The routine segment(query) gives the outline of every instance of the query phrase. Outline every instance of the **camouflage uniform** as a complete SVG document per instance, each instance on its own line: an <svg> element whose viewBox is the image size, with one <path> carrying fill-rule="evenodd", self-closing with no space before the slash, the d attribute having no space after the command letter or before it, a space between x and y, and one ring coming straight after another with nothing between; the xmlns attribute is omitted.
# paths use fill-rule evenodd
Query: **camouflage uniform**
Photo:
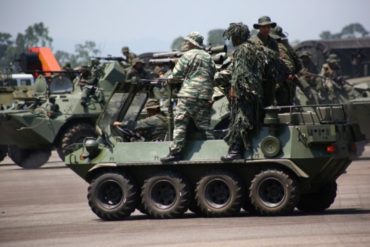
<svg viewBox="0 0 370 247"><path fill-rule="evenodd" d="M126 63L129 65L133 65L134 59L137 58L136 54L129 51L129 48L127 46L122 48L122 53L125 58Z"/></svg>
<svg viewBox="0 0 370 247"><path fill-rule="evenodd" d="M290 45L281 27L277 26L272 30L271 35L277 42L279 51L279 55L280 59L286 66L289 77L288 79L279 83L276 92L276 99L278 105L292 105L295 96L296 88L297 83L298 85L298 80L295 75L301 70L301 65L298 56Z"/></svg>
<svg viewBox="0 0 370 247"><path fill-rule="evenodd" d="M205 134L207 138L213 139L213 135L209 130L211 106L211 100L213 92L213 82L215 71L215 65L210 55L202 49L203 38L198 32L192 32L184 39L197 47L184 53L175 66L172 72L172 77L177 78L184 78L184 80L178 95L177 93L178 99L174 122L174 127L173 142L170 148L170 154L165 158L160 159L164 162L166 162L179 159L180 154L184 147L187 127L192 119L193 120L197 128ZM170 159L174 157L174 153L176 157L175 159Z"/></svg>
<svg viewBox="0 0 370 247"><path fill-rule="evenodd" d="M232 100L231 103L231 121L229 127L229 131L224 139L230 145L229 154L220 158L224 161L228 161L234 159L241 158L242 150L250 148L250 133L259 127L263 119L263 85L264 73L267 67L267 63L270 59L270 52L262 46L254 44L253 42L247 40L249 36L249 30L247 26L242 23L232 23L224 34L227 38L231 38L236 49L233 54L233 61L230 96Z"/></svg>
<svg viewBox="0 0 370 247"><path fill-rule="evenodd" d="M144 61L140 60L142 59L135 58L132 63L132 66L126 70L126 80L135 80L133 81L140 79L149 79L150 77L150 73L145 70L144 65Z"/></svg>
<svg viewBox="0 0 370 247"><path fill-rule="evenodd" d="M260 46L265 47L265 52L269 54L269 59L268 61L269 65L266 69L270 71L265 74L263 81L264 106L276 105L275 92L276 84L279 82L284 81L287 76L287 72L284 63L278 58L279 50L277 43L270 35L264 36L259 32L254 36L250 38L250 42L260 47ZM276 25L276 23L272 22L268 16L263 16L258 19L258 24L254 24L254 28L259 29L264 26L269 26L273 29Z"/></svg>
<svg viewBox="0 0 370 247"><path fill-rule="evenodd" d="M161 141L165 139L166 134L168 130L168 118L163 113L159 113L154 115L138 121L135 126L135 131L137 131L148 141Z"/></svg>

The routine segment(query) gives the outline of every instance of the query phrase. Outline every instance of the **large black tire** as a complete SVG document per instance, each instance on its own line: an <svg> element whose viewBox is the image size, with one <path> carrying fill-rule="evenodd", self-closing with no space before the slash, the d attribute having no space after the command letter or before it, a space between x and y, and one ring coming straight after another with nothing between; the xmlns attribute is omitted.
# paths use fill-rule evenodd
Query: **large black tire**
<svg viewBox="0 0 370 247"><path fill-rule="evenodd" d="M178 217L184 214L187 210L189 206L191 195L188 182L184 178L178 174L170 172L164 172L157 175L151 177L145 180L141 192L141 196L142 204L146 213L152 217L157 218L171 218Z"/></svg>
<svg viewBox="0 0 370 247"><path fill-rule="evenodd" d="M251 183L249 190L249 197L251 205L254 207L255 211L262 215L285 215L291 213L294 209L298 203L300 194L298 185L294 178L282 171L273 169L270 169L259 172L254 178Z"/></svg>
<svg viewBox="0 0 370 247"><path fill-rule="evenodd" d="M13 160L15 164L25 169L36 169L40 167L48 161L51 154L51 150L49 149L20 149L16 147L12 146L8 148L8 156Z"/></svg>
<svg viewBox="0 0 370 247"><path fill-rule="evenodd" d="M321 187L316 193L302 194L299 202L297 206L297 207L300 211L307 212L320 212L325 210L331 206L331 205L334 201L336 197L337 191L337 185L336 181L333 181Z"/></svg>
<svg viewBox="0 0 370 247"><path fill-rule="evenodd" d="M77 123L79 124L72 125L66 130L61 138L61 141L59 146L57 149L58 154L61 159L64 160L65 155L66 155L71 152L71 150L67 148L72 144L77 143L83 143L84 139L87 137L96 137L97 135L95 128L95 127L89 124L85 123Z"/></svg>
<svg viewBox="0 0 370 247"><path fill-rule="evenodd" d="M7 155L8 149L8 147L4 145L0 145L0 162L4 160L4 159Z"/></svg>
<svg viewBox="0 0 370 247"><path fill-rule="evenodd" d="M129 216L135 209L137 205L138 201L138 191L136 185L128 177L118 173L111 172L100 175L92 181L88 188L88 193L87 197L88 199L89 205L94 213L99 217L104 220L120 220L125 218Z"/></svg>
<svg viewBox="0 0 370 247"><path fill-rule="evenodd" d="M198 207L202 215L209 217L230 216L235 214L239 212L241 207L243 194L242 186L240 180L234 175L225 171L215 171L209 173L201 178L197 183L195 191L195 199Z"/></svg>

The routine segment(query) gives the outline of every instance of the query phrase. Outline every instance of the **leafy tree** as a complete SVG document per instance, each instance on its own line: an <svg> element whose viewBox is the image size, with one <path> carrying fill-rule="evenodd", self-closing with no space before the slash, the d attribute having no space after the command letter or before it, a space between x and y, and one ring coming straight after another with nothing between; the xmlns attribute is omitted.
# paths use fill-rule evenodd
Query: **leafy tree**
<svg viewBox="0 0 370 247"><path fill-rule="evenodd" d="M59 50L57 50L54 54L60 65L63 66L68 63L70 63L72 67L78 66L77 65L77 59L76 55L63 51Z"/></svg>
<svg viewBox="0 0 370 247"><path fill-rule="evenodd" d="M369 31L368 31L359 23L353 23L344 27L340 33L335 33L333 34L329 31L324 31L320 34L320 38L324 40L342 39L351 38L361 37L365 37L369 35Z"/></svg>
<svg viewBox="0 0 370 247"><path fill-rule="evenodd" d="M47 27L42 22L38 23L36 23L30 26L25 30L24 39L24 44L27 48L35 46L46 46L51 48L53 39L49 36L49 32Z"/></svg>
<svg viewBox="0 0 370 247"><path fill-rule="evenodd" d="M184 38L181 36L180 36L175 39L173 41L171 45L171 50L181 50L182 42L183 44Z"/></svg>
<svg viewBox="0 0 370 247"><path fill-rule="evenodd" d="M208 32L207 44L209 44L213 46L219 45L223 45L225 44L225 40L224 39L223 34L225 30L223 29L213 29Z"/></svg>
<svg viewBox="0 0 370 247"><path fill-rule="evenodd" d="M368 36L369 32L359 23L354 23L346 26L342 28L341 36L347 38L355 38L359 36L361 37L365 37Z"/></svg>
<svg viewBox="0 0 370 247"><path fill-rule="evenodd" d="M100 50L96 47L96 43L93 41L85 41L85 43L81 44L77 44L75 47L76 64L79 65L81 65L89 63L91 59L89 59L93 56L97 56L100 54Z"/></svg>

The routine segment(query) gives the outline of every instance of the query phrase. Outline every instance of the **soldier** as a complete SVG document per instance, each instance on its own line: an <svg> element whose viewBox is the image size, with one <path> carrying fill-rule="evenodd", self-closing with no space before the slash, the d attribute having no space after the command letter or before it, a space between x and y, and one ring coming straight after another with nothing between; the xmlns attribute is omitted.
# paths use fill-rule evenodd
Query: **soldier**
<svg viewBox="0 0 370 247"><path fill-rule="evenodd" d="M203 48L203 36L196 32L192 32L184 38L182 50L185 52L177 62L172 72L172 77L176 78L185 78L178 95L177 107L174 120L174 133L173 142L170 147L170 151L167 157L160 158L162 162L167 162L179 160L185 144L186 130L191 120L195 123L196 127L205 134L208 139L213 139L213 136L209 129L211 106L211 99L213 92L213 83L215 71L215 65L211 56Z"/></svg>
<svg viewBox="0 0 370 247"><path fill-rule="evenodd" d="M302 92L306 97L306 103L302 97L295 99L299 102L298 103L303 105L310 104L318 104L320 103L319 98L319 96L317 92L317 87L319 79L317 73L317 69L311 59L311 53L307 51L303 51L299 56L301 62L302 68L300 72L298 74L299 87Z"/></svg>
<svg viewBox="0 0 370 247"><path fill-rule="evenodd" d="M145 106L147 113L147 117L139 121L135 124L134 128L140 135L144 137L146 141L164 141L165 137L168 130L168 119L166 115L160 110L160 105L158 100L153 99L149 99ZM112 126L126 126L127 124L123 122L115 121Z"/></svg>
<svg viewBox="0 0 370 247"><path fill-rule="evenodd" d="M229 95L231 102L231 120L228 133L224 140L229 144L229 151L227 155L220 157L224 161L229 161L242 158L244 150L250 148L250 136L252 132L260 126L263 119L263 84L264 72L267 66L266 61L270 60L271 53L270 53L260 45L256 45L248 39L250 35L248 27L242 23L231 23L228 29L225 31L224 36L232 41L234 47L236 48L233 54L233 60L231 84Z"/></svg>
<svg viewBox="0 0 370 247"><path fill-rule="evenodd" d="M137 57L135 53L131 52L130 53L129 47L126 46L121 48L123 49L121 50L126 62L128 63L126 64L132 65L134 59Z"/></svg>
<svg viewBox="0 0 370 247"><path fill-rule="evenodd" d="M288 76L287 80L283 81L278 84L278 88L276 90L276 99L278 105L292 105L295 96L296 88L297 83L298 85L298 80L296 75L301 69L301 64L299 60L298 56L290 45L285 34L283 33L283 29L279 26L274 27L269 35L274 39L275 39L278 45L279 53L280 60L285 64L288 72Z"/></svg>
<svg viewBox="0 0 370 247"><path fill-rule="evenodd" d="M341 75L340 58L335 54L330 54L323 65L321 70L320 75L324 77L323 87L325 88L325 86L330 89L331 94L334 94L334 96L328 95L334 98L338 96L343 96L347 99L354 99L357 97L361 97L361 94L355 90L353 86L348 83ZM329 98L330 102L333 99ZM339 103L338 101L335 103Z"/></svg>
<svg viewBox="0 0 370 247"><path fill-rule="evenodd" d="M145 69L145 65L144 61L138 58L136 58L132 61L132 65L128 70L126 76L126 80L130 80L145 79L149 79L150 75Z"/></svg>
<svg viewBox="0 0 370 247"><path fill-rule="evenodd" d="M270 36L270 30L276 26L276 23L271 21L270 17L266 16L265 16L258 18L258 23L253 25L254 28L259 30L259 32L254 36L250 38L251 41L256 44L262 45L278 53L279 51L278 46L275 40Z"/></svg>

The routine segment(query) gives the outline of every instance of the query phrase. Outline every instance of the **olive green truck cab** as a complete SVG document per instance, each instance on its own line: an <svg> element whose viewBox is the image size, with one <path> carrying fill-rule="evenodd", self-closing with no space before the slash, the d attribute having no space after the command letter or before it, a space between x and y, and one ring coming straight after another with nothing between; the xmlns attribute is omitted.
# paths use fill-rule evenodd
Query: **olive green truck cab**
<svg viewBox="0 0 370 247"><path fill-rule="evenodd" d="M117 220L126 218L136 209L154 218L173 218L182 216L188 209L201 216L229 216L237 214L242 208L251 214L270 215L281 215L290 214L295 208L307 212L317 212L327 209L335 200L337 188L336 181L356 157L356 142L363 139L357 125L348 122L342 105L336 105L301 107L291 106L283 110L278 107L267 108L263 126L252 136L252 149L246 152L243 159L226 162L221 161L220 157L228 152L228 146L221 138L213 140L204 140L196 130L189 130L188 141L181 161L169 163L161 163L160 158L167 155L171 141L148 142L141 140L126 142L127 131L121 133L112 126L112 121L136 121L144 116L143 106L148 99L148 85L132 84L123 92L114 92L99 119L97 128L101 135L97 138L86 138L82 144L75 147L73 151L65 157L65 164L89 184L87 198L92 211L103 220ZM214 102L213 118L223 123L225 116L218 102ZM224 132L225 124L218 124L214 122L212 126L215 132Z"/></svg>

